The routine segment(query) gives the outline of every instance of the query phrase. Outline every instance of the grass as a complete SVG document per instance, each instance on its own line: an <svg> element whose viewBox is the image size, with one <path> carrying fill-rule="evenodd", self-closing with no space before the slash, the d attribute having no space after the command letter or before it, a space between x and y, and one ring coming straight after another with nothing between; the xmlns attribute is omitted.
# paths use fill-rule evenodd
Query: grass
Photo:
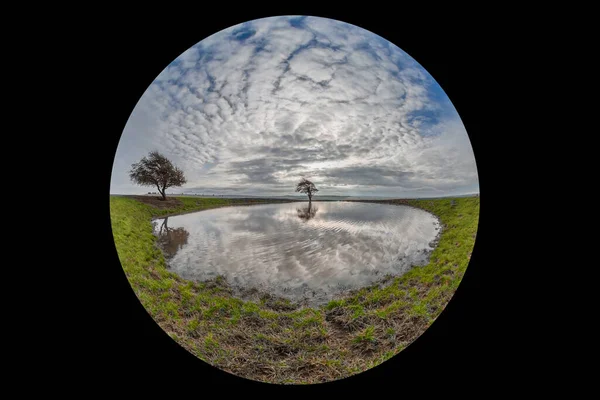
<svg viewBox="0 0 600 400"><path fill-rule="evenodd" d="M479 198L455 198L452 206L451 199L390 201L384 203L406 204L432 212L440 218L443 227L441 237L426 266L415 267L401 277L387 277L380 283L354 292L343 298L334 300L319 308L300 307L286 300L258 293L255 301L243 301L233 296L224 277L201 283L185 281L167 270L165 260L152 232L151 218L224 206L247 204L244 200L179 197L166 208L144 203L139 199L111 196L110 203L113 234L119 258L129 282L140 301L163 330L187 350L201 359L225 371L254 380L277 383L316 383L339 379L361 372L383 362L401 351L420 335L440 314L458 286L468 265L476 234L479 212Z"/></svg>

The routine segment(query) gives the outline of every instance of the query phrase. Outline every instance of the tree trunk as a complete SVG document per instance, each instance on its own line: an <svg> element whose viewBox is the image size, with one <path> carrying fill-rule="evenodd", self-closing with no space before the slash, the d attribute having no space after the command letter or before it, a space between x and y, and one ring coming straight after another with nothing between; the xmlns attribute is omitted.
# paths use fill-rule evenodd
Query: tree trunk
<svg viewBox="0 0 600 400"><path fill-rule="evenodd" d="M166 197L164 193L164 190L161 190L161 188L158 184L157 182L156 185L156 186L160 195L162 196L162 200L166 200Z"/></svg>

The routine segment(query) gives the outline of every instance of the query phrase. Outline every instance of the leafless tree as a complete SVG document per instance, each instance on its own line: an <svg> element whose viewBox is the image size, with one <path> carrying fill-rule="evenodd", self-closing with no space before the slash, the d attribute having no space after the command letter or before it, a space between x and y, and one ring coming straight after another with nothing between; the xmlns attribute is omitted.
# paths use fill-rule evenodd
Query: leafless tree
<svg viewBox="0 0 600 400"><path fill-rule="evenodd" d="M136 184L144 186L156 186L163 199L161 200L166 200L165 190L170 187L174 187L181 186L186 183L186 179L182 170L172 164L173 163L163 155L156 151L151 151L147 157L144 157L137 163L132 164L132 168L129 172L130 179Z"/></svg>
<svg viewBox="0 0 600 400"><path fill-rule="evenodd" d="M305 222L315 217L316 214L318 210L318 208L312 206L312 205L310 201L308 207L297 208L297 213L299 218Z"/></svg>
<svg viewBox="0 0 600 400"><path fill-rule="evenodd" d="M309 199L309 204L312 200L312 197L316 191L317 192L319 191L318 190L312 182L304 178L302 178L302 180L297 184L296 188L296 192L305 193L307 194Z"/></svg>
<svg viewBox="0 0 600 400"><path fill-rule="evenodd" d="M189 236L189 232L183 228L172 228L168 227L168 216L162 222L162 223L157 234L158 238L158 243L163 250L166 256L169 258L175 255L175 253L187 243Z"/></svg>

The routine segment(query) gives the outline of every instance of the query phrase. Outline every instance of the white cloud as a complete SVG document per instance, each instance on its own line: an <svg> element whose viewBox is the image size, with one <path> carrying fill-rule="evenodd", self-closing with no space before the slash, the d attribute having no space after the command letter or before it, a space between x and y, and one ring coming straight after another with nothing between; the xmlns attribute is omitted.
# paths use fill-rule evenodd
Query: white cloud
<svg viewBox="0 0 600 400"><path fill-rule="evenodd" d="M164 153L187 172L188 182L185 187L227 191L234 188L265 194L290 194L294 183L303 174L314 178L324 194L358 194L362 193L407 196L419 194L455 194L477 190L477 173L469 140L458 115L448 102L435 102L442 91L423 69L400 49L371 33L348 24L321 18L305 18L303 28L292 27L288 18L276 17L251 22L221 31L189 49L161 73L140 99L125 128L116 155L111 186L111 192L146 192L128 181L127 168L154 148Z"/></svg>

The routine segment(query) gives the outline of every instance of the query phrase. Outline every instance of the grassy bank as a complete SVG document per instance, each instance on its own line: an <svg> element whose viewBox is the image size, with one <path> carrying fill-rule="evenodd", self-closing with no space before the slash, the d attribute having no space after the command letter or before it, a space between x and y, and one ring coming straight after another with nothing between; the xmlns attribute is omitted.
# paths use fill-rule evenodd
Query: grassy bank
<svg viewBox="0 0 600 400"><path fill-rule="evenodd" d="M248 204L243 200L237 200L184 197L173 199L167 204L132 198L111 196L110 203L115 244L125 273L138 298L159 325L182 346L201 359L224 370L246 378L275 383L313 383L342 378L363 371L384 361L403 349L421 334L438 316L460 283L468 263L476 235L479 211L479 198L455 198L453 206L450 199L432 200L386 201L390 203L407 204L430 211L439 217L443 225L442 236L427 266L414 268L404 275L353 293L319 308L299 307L285 300L256 292L253 301L242 301L232 296L232 291L222 277L203 283L188 282L167 270L162 252L156 247L156 240L152 232L151 218L229 205Z"/></svg>

